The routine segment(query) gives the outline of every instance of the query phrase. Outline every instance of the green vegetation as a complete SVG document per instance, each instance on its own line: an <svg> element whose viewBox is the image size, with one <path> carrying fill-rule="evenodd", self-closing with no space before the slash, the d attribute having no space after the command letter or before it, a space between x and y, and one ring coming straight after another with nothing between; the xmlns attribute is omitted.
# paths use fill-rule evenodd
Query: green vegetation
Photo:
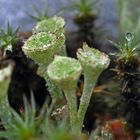
<svg viewBox="0 0 140 140"><path fill-rule="evenodd" d="M56 98L62 98L63 96L60 90L49 80L46 72L47 68L48 65L53 61L54 55L59 54L65 55L66 54L64 46L65 39L64 32L64 28L65 22L63 18L54 16L56 17L54 17L37 22L37 23L33 30L33 34L25 43L23 47L23 50L26 55L30 58L34 60L39 66L38 70L38 74L43 77L44 77L47 83L49 92L50 92L52 97L55 101Z"/></svg>
<svg viewBox="0 0 140 140"><path fill-rule="evenodd" d="M31 58L36 61L39 66L39 74L42 76L46 77L46 69L48 65L53 59L54 55L60 52L60 50L64 43L65 39L63 32L58 38L58 36L52 33L48 33L48 34L44 32L40 32L40 33L34 35L29 38L25 43L23 47L23 50L28 57Z"/></svg>
<svg viewBox="0 0 140 140"><path fill-rule="evenodd" d="M71 2L70 0L70 4L61 10L72 10L76 11L76 14L75 18L81 19L81 21L85 19L94 18L92 19L96 18L97 14L97 0L81 0L78 2L76 2L72 0Z"/></svg>
<svg viewBox="0 0 140 140"><path fill-rule="evenodd" d="M17 42L18 39L17 34L19 30L19 28L17 28L14 32L10 24L9 25L9 21L7 25L7 30L6 31L2 29L0 29L0 48L3 50L7 48L8 46L13 44Z"/></svg>
<svg viewBox="0 0 140 140"><path fill-rule="evenodd" d="M65 57L60 56L56 56L54 61L49 65L48 70L48 75L50 79L64 91L67 102L69 109L70 118L71 126L72 130L74 131L78 129L77 122L77 108L76 93L75 95L77 83L79 78L81 74L82 69L80 64L76 59Z"/></svg>
<svg viewBox="0 0 140 140"><path fill-rule="evenodd" d="M83 69L84 81L84 86L82 95L80 100L80 104L77 116L78 124L81 130L83 126L83 124L84 118L92 95L92 91L95 86L99 76L105 69L109 66L110 60L108 56L109 55L103 54L105 53L99 51L99 50L93 48L89 48L85 43L83 46L83 49L79 49L77 53L78 60L79 60Z"/></svg>
<svg viewBox="0 0 140 140"><path fill-rule="evenodd" d="M140 44L136 45L133 44L135 44L134 41L135 39L133 34L131 33L126 33L125 40L125 41L126 42L117 44L111 41L110 42L112 45L118 49L118 52L117 52L112 55L115 55L119 60L123 60L124 63L130 62L134 57L139 55L140 45Z"/></svg>
<svg viewBox="0 0 140 140"><path fill-rule="evenodd" d="M53 16L55 17L53 17L39 21L39 23L38 21L36 25L33 29L33 33L44 32L59 33L65 32L64 31L65 22L63 18L61 17Z"/></svg>
<svg viewBox="0 0 140 140"><path fill-rule="evenodd" d="M42 10L41 10L37 7L38 6L33 3L32 4L32 8L35 14L36 15L32 15L28 14L29 16L30 17L36 21L41 21L45 19L48 19L49 17L48 10L49 12L48 5L48 1L46 0L46 6L44 11L42 13Z"/></svg>
<svg viewBox="0 0 140 140"><path fill-rule="evenodd" d="M53 106L49 108L45 105L44 106L41 111L39 115L37 116L36 108L33 96L31 96L31 104L29 104L25 98L24 103L24 109L22 110L21 115L17 114L12 108L11 110L10 108L9 113L13 114L11 116L12 118L10 123L8 123L8 127L9 126L5 131L0 131L0 137L7 138L9 139L7 140L16 140L14 139L21 140L38 140L36 139L46 140L46 138L50 140L61 140L59 139L66 140L77 140L78 137L80 137L75 134L77 133L72 133L69 129L69 124L68 124L66 119L64 119L56 124L50 119L50 115L52 111Z"/></svg>
<svg viewBox="0 0 140 140"><path fill-rule="evenodd" d="M68 106L69 107L71 126L72 130L79 132L81 132L83 125L84 118L91 98L93 88L95 87L98 78L102 71L108 67L110 61L109 57L105 54L95 49L91 48L90 48L85 44L84 43L83 48L84 49L79 49L77 53L77 55L79 62L78 61L71 58L63 57L56 57L54 61L49 65L48 70L48 75L52 81L58 85L64 92L66 97ZM83 68L84 76L84 87L82 96L80 100L80 105L78 110L77 111L77 106L75 92L77 82L81 73L82 68ZM81 62L81 67L80 65Z"/></svg>
<svg viewBox="0 0 140 140"><path fill-rule="evenodd" d="M140 67L139 56L140 46L139 42L140 26L140 21L137 14L136 17L130 12L131 6L130 0L126 1L118 0L118 11L120 32L119 41L121 43L109 42L118 50L112 55L115 55L115 68L118 78L122 84L122 88L112 77L108 73L102 76L102 72L108 68L111 60L107 54L89 46L93 46L91 42L94 42L94 20L98 17L97 0L81 0L77 1L71 0L71 4L60 10L72 10L76 13L74 19L75 23L79 24L79 29L76 33L80 36L75 38L78 43L85 42L82 47L77 49L77 59L68 57L64 52L65 40L65 21L62 17L54 16L49 18L47 5L44 12L42 12L33 4L33 8L36 13L36 16L30 16L38 22L36 24L32 30L32 35L24 43L21 49L7 51L7 46L12 45L18 41L17 35L18 29L14 31L8 22L7 31L0 30L0 49L7 53L7 58L0 54L0 118L4 127L4 131L0 131L0 139L4 137L10 140L75 140L95 140L99 139L104 140L111 140L116 138L116 134L114 131L126 133L123 127L130 125L131 127L131 134L121 139L126 139L131 138L131 135L138 137L140 128L139 121L140 104L139 87L140 79L139 75ZM30 99L24 99L24 107L19 106L16 104L19 110L19 114L10 107L7 93L10 94L10 90L8 90L12 70L11 66L6 67L5 62L9 62L9 58L16 62L14 59L27 59L25 55L39 65L37 75L35 74L37 68L36 64L31 80L25 80L25 88L29 82L29 85L38 90L37 84L31 83L35 76L40 79L39 86L44 86L43 90L45 94L50 94L52 98L52 103L42 101L45 105L40 109L36 104L30 87L26 89L31 92ZM104 81L108 75L112 78L110 81L104 84ZM31 62L31 69L34 65L30 59L28 66ZM91 128L87 128L90 122L92 121ZM35 94L39 94L41 98L40 92L35 90ZM125 37L122 42L122 35L126 33ZM18 74L19 77L17 79L22 78L22 75ZM20 62L15 65L20 67ZM112 123L116 119L117 124ZM40 100L38 96L36 102ZM21 56L17 57L18 52ZM101 74L101 78L98 82L98 80ZM23 87L21 82L19 86ZM98 95L92 94L94 93L99 93ZM27 68L25 62L25 70ZM46 80L46 86L44 80Z"/></svg>

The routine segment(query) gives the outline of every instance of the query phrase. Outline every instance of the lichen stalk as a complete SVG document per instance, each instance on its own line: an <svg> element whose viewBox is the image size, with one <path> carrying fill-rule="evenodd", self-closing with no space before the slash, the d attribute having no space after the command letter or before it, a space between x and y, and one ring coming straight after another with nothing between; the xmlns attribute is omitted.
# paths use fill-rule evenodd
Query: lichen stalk
<svg viewBox="0 0 140 140"><path fill-rule="evenodd" d="M77 101L75 93L75 90L72 90L68 91L64 91L64 92L67 102L69 110L70 119L70 123L72 131L76 131L78 127L77 118L77 102L75 101Z"/></svg>
<svg viewBox="0 0 140 140"><path fill-rule="evenodd" d="M55 83L50 80L46 72L45 78L48 88L47 89L49 92L52 98L52 100L56 102L64 98L63 92Z"/></svg>
<svg viewBox="0 0 140 140"><path fill-rule="evenodd" d="M85 74L84 75L84 80L85 78L84 83L84 87L81 99L80 100L80 104L79 109L77 115L77 119L79 130L81 131L83 127L83 123L86 112L89 105L90 101L93 91L94 88L96 84L98 77L98 75L95 76L94 74L94 79L91 80L91 75Z"/></svg>

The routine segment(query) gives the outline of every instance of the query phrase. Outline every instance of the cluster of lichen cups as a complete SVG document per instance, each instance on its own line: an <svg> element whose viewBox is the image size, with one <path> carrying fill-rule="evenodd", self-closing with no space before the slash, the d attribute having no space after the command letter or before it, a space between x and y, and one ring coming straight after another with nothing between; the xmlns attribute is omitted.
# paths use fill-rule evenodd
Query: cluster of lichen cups
<svg viewBox="0 0 140 140"><path fill-rule="evenodd" d="M87 109L89 104L92 93L92 91L101 72L108 67L110 60L107 55L95 49L91 48L90 48L85 44L83 45L83 49L79 49L77 53L78 60L73 58L70 58L66 56L60 56L59 52L60 52L65 41L64 32L64 21L60 18L55 17L45 21L45 20L38 23L33 30L35 34L28 39L23 47L23 50L27 56L34 60L39 66L39 74L44 77L47 81L48 77L57 86L64 92L67 102L69 110L70 120L71 127L73 131L81 132L83 126L83 122L85 115ZM82 73L83 70L84 78L84 87L82 97L81 95L79 110L77 106L76 92L75 90L77 86L77 82L79 78ZM53 29L53 25L49 25L53 23L54 24L54 28ZM51 29L47 28L47 24L49 28ZM54 57L54 62L53 60Z"/></svg>
<svg viewBox="0 0 140 140"><path fill-rule="evenodd" d="M40 76L45 78L46 82L48 86L48 89L54 101L55 99L56 101L56 96L62 97L62 93L58 88L58 87L51 82L48 77L46 72L47 68L48 65L52 62L54 57L56 54L60 54L64 55L65 53L65 48L64 44L65 40L64 29L65 22L63 18L61 17L54 16L54 17L49 18L38 22L37 23L33 29L33 31L32 29L33 34L25 43L23 47L22 47L24 52L27 56L28 57L35 61L38 65L38 71L37 71ZM58 92L55 92L56 91Z"/></svg>
<svg viewBox="0 0 140 140"><path fill-rule="evenodd" d="M61 56L56 56L54 60L49 66L47 72L50 79L57 85L62 89L65 95L69 109L70 118L71 126L72 130L79 132L81 132L83 125L84 118L90 101L93 89L96 83L99 76L102 72L103 70L107 68L110 62L110 61L109 57L105 54L93 48L89 48L85 43L82 48L84 49L79 49L77 53L78 60L72 58ZM76 90L77 82L82 72L83 70L84 78L84 87L82 95L80 101L80 105L78 111L77 109Z"/></svg>
<svg viewBox="0 0 140 140"><path fill-rule="evenodd" d="M59 53L60 50L64 43L64 36L62 33L58 38L55 34L51 33L41 32L39 33L34 35L30 37L24 45L23 48L24 51L27 56L35 61L39 65L39 69L38 73L43 77L45 77L45 71L49 63L52 61L55 54Z"/></svg>
<svg viewBox="0 0 140 140"><path fill-rule="evenodd" d="M64 45L65 40L64 31L64 25L65 23L63 18L59 17L55 17L48 19L38 22L36 26L35 26L33 30L33 34L25 43L23 47L23 50L26 55L30 58L32 59L39 65L38 74L43 77L47 77L45 72L47 67L51 61L52 61L55 54L59 54L61 50L61 49Z"/></svg>

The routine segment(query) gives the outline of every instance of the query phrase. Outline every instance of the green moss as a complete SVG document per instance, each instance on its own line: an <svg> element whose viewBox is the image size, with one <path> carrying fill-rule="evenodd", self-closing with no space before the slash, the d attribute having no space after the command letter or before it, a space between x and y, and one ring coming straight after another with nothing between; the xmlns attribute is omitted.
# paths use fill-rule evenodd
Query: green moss
<svg viewBox="0 0 140 140"><path fill-rule="evenodd" d="M140 44L134 45L135 43L135 39L134 35L130 32L127 32L125 36L125 40L122 42L116 43L112 41L109 42L112 44L117 50L118 48L118 51L114 53L109 54L112 55L116 56L118 60L120 60L125 64L127 64L131 62L131 60L132 62L134 58L139 56Z"/></svg>

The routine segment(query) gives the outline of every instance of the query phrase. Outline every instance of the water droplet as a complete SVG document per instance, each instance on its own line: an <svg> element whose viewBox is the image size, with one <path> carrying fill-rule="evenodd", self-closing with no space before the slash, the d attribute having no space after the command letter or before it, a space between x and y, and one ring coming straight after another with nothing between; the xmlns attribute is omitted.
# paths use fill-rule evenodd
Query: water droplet
<svg viewBox="0 0 140 140"><path fill-rule="evenodd" d="M126 37L125 37L128 42L133 41L131 40L135 37L134 36L132 33L128 32L126 33Z"/></svg>

